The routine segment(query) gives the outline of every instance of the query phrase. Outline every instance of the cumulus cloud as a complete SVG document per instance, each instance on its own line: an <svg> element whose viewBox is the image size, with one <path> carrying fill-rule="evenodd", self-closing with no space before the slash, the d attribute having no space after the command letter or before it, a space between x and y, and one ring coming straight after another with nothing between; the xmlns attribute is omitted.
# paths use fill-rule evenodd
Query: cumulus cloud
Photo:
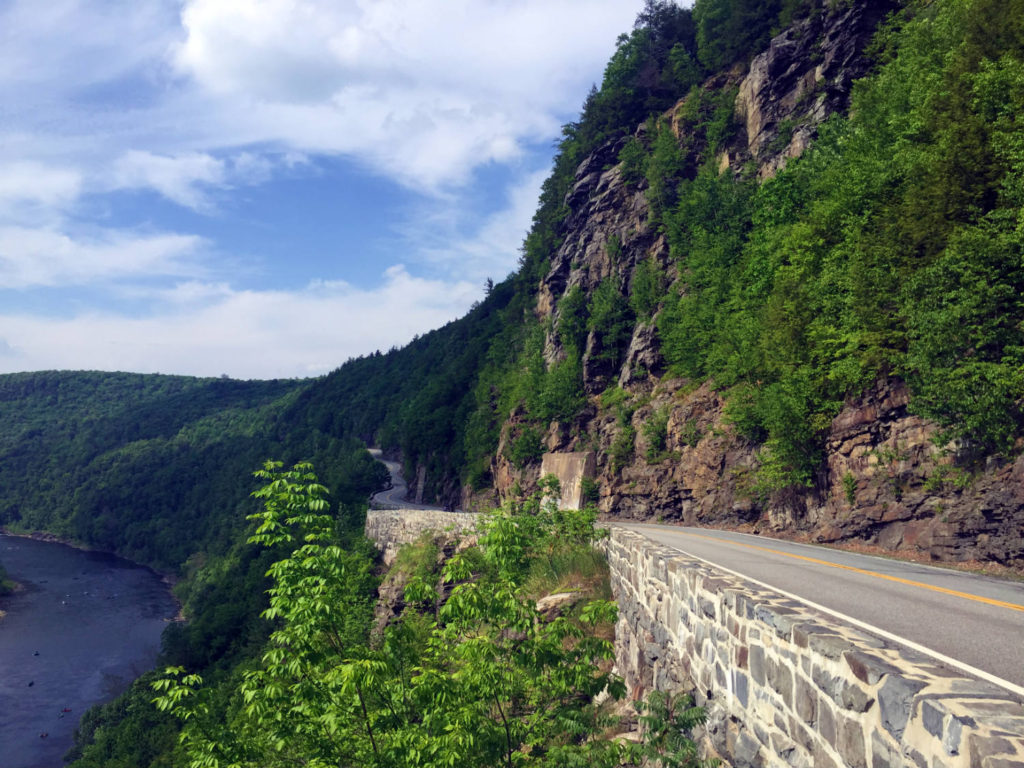
<svg viewBox="0 0 1024 768"><path fill-rule="evenodd" d="M173 56L178 71L231 107L219 116L235 131L246 130L234 121L243 120L253 139L282 142L311 151L349 153L403 183L428 190L465 182L474 168L492 162L506 162L520 155L524 143L552 135L563 115L570 112L608 54L618 33L628 25L637 8L617 0L554 0L511 4L497 0L454 0L441 4L410 0L335 3L331 0L188 0L181 16L186 35Z"/></svg>
<svg viewBox="0 0 1024 768"><path fill-rule="evenodd" d="M524 237L528 230L538 203L541 185L549 172L545 169L524 175L507 188L503 206L488 215L468 221L459 206L432 203L426 206L403 233L411 249L423 260L450 273L458 273L480 285L489 277L498 282L516 268Z"/></svg>
<svg viewBox="0 0 1024 768"><path fill-rule="evenodd" d="M0 228L0 289L23 289L33 287L74 286L103 281L142 277L200 275L204 271L197 258L205 242L197 236L174 234L138 235L117 231L106 231L87 238L76 238L59 231L6 226Z"/></svg>
<svg viewBox="0 0 1024 768"><path fill-rule="evenodd" d="M549 140L564 119L574 114L588 85L598 76L618 33L627 27L641 3L616 0L448 0L442 4L415 0L94 0L13 1L0 8L0 24L9 34L0 50L0 96L7 106L0 138L23 159L27 153L91 172L101 189L113 161L133 184L144 184L188 207L196 205L195 183L230 183L231 177L215 170L227 157L268 147L306 153L345 154L406 185L428 192L469 181L475 168L520 157L526 143ZM178 174L189 170L199 175L185 188Z"/></svg>
<svg viewBox="0 0 1024 768"><path fill-rule="evenodd" d="M299 291L235 291L226 286L184 283L172 298L147 317L130 317L106 312L88 312L66 320L14 314L0 314L0 324L9 340L17 340L0 352L0 371L48 368L123 370L142 372L172 372L206 376L226 374L239 378L267 378L317 375L329 371L349 357L406 343L414 334L461 316L479 294L479 287L468 283L421 279L399 266L388 269L379 288L364 291L342 282L315 281Z"/></svg>
<svg viewBox="0 0 1024 768"><path fill-rule="evenodd" d="M266 375L320 372L359 352L400 343L463 312L480 294L483 277L499 279L514 267L544 173L534 173L562 122L571 117L642 0L207 0L10 0L0 4L0 104L0 291L18 291L22 306L43 307L45 290L88 286L91 292L74 294L83 309L73 321L0 312L1 356L19 369L75 367ZM405 267L394 267L371 289L336 280L312 280L300 291L265 290L277 274L259 249L261 231L277 243L287 238L286 225L264 226L276 194L241 189L287 180L287 194L304 194L294 179L318 179L354 162L361 172L345 178L357 185L369 175L403 186L388 231L350 247L383 259L381 242L395 242ZM343 263L333 270L297 249L287 276L346 275ZM151 310L145 318L116 314L108 306L119 301ZM321 241L350 242L327 219ZM497 177L508 187L505 201L490 186ZM176 210L137 192L153 193L185 210ZM324 195L337 188L333 179L316 187Z"/></svg>
<svg viewBox="0 0 1024 768"><path fill-rule="evenodd" d="M174 157L155 154L147 151L130 150L117 159L113 169L113 185L117 188L150 188L177 204L197 210L207 208L209 203L201 187L205 185L218 185L224 182L225 170L223 162L207 154L193 152Z"/></svg>
<svg viewBox="0 0 1024 768"><path fill-rule="evenodd" d="M76 169L50 166L34 161L20 161L0 164L0 213L12 205L29 204L55 208L62 208L77 199L81 186L81 175Z"/></svg>

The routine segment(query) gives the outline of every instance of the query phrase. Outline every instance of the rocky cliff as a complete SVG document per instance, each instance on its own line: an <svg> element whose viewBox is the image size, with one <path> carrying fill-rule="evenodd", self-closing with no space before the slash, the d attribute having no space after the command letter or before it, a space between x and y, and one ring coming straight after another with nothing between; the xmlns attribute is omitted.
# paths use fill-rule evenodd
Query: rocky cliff
<svg viewBox="0 0 1024 768"><path fill-rule="evenodd" d="M677 521L692 525L735 526L829 542L854 542L942 561L981 561L1024 569L1024 458L967 467L957 465L955 446L936 445L937 427L908 412L908 387L897 378L882 378L860 396L848 399L825 432L823 457L811 485L767 493L756 482L761 447L740 435L726 417L723 396L709 384L668 377L654 321L636 323L628 347L618 363L610 366L592 329L581 361L588 404L575 423L551 423L544 444L548 452L596 451L599 506L607 517ZM755 164L759 177L768 178L810 145L821 122L847 106L852 82L868 71L871 62L864 52L877 25L892 6L886 2L830 3L779 36L745 68L740 66L705 83L704 89L736 88L735 132L718 159L721 174ZM539 288L536 312L547 329L545 356L549 366L566 356L557 332L561 298L576 286L590 297L605 278L617 274L628 296L640 263L653 258L671 284L679 279L678 268L648 203L644 182L627 183L618 157L626 138L604 144L579 165L566 204L562 241ZM491 469L499 497L529 486L539 477L540 463L516 470L500 448ZM667 113L681 146L688 146L676 116L686 109L685 100ZM616 402L598 395L615 383L622 389ZM503 447L516 427L515 413L503 430Z"/></svg>

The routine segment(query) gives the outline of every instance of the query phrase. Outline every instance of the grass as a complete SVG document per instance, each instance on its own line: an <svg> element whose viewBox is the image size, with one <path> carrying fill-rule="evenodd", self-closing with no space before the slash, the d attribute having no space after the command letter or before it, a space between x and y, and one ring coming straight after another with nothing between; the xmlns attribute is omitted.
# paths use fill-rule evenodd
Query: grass
<svg viewBox="0 0 1024 768"><path fill-rule="evenodd" d="M547 595L562 592L580 592L590 599L611 599L611 592L608 566L605 556L590 546L568 546L557 549L547 556L534 560L524 583L524 588L527 594L536 599Z"/></svg>

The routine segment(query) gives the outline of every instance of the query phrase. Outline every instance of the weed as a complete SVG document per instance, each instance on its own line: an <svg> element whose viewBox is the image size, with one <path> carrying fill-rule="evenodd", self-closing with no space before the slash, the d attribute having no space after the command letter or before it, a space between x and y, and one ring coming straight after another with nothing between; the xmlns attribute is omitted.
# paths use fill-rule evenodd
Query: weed
<svg viewBox="0 0 1024 768"><path fill-rule="evenodd" d="M851 506L855 505L856 499L857 482L856 478L851 472L847 471L843 476L842 481L847 502Z"/></svg>

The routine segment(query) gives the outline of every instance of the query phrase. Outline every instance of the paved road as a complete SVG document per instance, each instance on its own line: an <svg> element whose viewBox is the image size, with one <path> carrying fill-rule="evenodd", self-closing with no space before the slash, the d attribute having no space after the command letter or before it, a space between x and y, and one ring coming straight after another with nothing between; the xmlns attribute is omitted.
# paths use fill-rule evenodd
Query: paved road
<svg viewBox="0 0 1024 768"><path fill-rule="evenodd" d="M382 462L388 469L391 475L392 487L371 496L371 502L385 506L406 509L442 509L439 507L415 503L406 499L409 493L406 483L401 474L401 467L399 463L383 459L381 448L370 448L369 451L377 460Z"/></svg>
<svg viewBox="0 0 1024 768"><path fill-rule="evenodd" d="M855 554L820 547L731 532L671 526L615 523L619 526L750 579L898 641L944 658L946 663L999 684L1024 697L1024 584L900 561Z"/></svg>

